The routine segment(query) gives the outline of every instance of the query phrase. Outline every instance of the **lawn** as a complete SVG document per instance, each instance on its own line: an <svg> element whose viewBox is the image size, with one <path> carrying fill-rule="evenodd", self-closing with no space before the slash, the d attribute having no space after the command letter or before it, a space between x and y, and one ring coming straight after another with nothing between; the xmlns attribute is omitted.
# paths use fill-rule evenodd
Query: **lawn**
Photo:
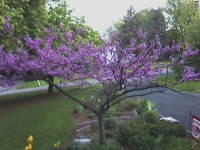
<svg viewBox="0 0 200 150"><path fill-rule="evenodd" d="M35 80L33 81L28 81L16 87L16 89L24 89L28 88L39 87L38 82L39 81ZM40 83L40 86L46 86L49 84L45 82L46 81L40 80L39 79ZM55 78L54 82L58 84L60 83L60 79L59 78Z"/></svg>
<svg viewBox="0 0 200 150"><path fill-rule="evenodd" d="M200 81L187 81L183 83L181 83L170 87L176 90L189 92L190 93L200 93ZM170 74L168 77L168 83L173 83L173 82L178 80L176 78L175 80L175 76L174 74ZM158 77L157 80L159 83L164 83L165 77L167 76L161 76L163 77Z"/></svg>
<svg viewBox="0 0 200 150"><path fill-rule="evenodd" d="M9 150L13 149L16 150L20 150L24 149L27 144L27 137L31 134L34 138L33 145L33 149L38 150L47 150L52 149L54 143L58 141L64 142L73 134L75 126L75 122L70 115L70 111L74 109L77 104L71 100L58 93L50 96L46 95L46 91L39 91L41 92L36 92L21 94L6 96L1 96L0 99L0 149L5 150ZM92 92L89 90L81 90L73 88L67 88L68 92L73 95L77 97L83 97L88 100L92 96Z"/></svg>

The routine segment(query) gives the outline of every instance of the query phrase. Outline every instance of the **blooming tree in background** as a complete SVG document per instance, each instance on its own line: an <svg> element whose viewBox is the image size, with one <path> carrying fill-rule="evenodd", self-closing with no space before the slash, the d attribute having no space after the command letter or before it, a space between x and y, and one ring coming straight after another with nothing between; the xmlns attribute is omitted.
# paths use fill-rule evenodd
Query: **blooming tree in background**
<svg viewBox="0 0 200 150"><path fill-rule="evenodd" d="M71 39L79 34L84 31L77 30L77 32L73 34L70 32L63 32L61 36L53 32L53 29L46 29L46 35L44 38L40 37L33 39L30 37L26 37L25 42L17 51L7 53L3 51L3 46L0 46L0 86L8 86L13 84L17 81L24 80L43 80L51 84L62 93L66 96L72 99L83 106L89 109L96 114L99 120L100 136L100 143L104 143L105 138L104 131L104 115L108 109L122 100L128 97L144 95L152 93L153 92L147 92L143 94L129 94L133 91L137 91L157 87L168 87L167 80L162 84L158 84L155 79L157 75L167 67L167 68L175 64L187 64L187 57L198 54L199 50L192 51L188 45L182 53L182 59L179 63L175 56L180 51L181 43L175 44L163 48L158 36L149 44L145 43L146 35L140 31L137 32L141 42L137 45L135 39L133 39L130 46L122 50L120 47L121 39L118 38L119 35L111 34L110 39L105 41L100 36L101 46L95 47L83 39L82 39L78 45ZM62 87L51 82L50 77L54 77L62 78L69 81L78 81L77 84L83 86L90 84L88 78L97 80L102 85L102 89L98 91L102 96L101 100L94 104L99 106L96 107L92 104L77 98L66 91ZM194 68L185 66L184 73L180 82L178 83L188 80L199 80L200 73L194 73ZM170 53L170 64L157 63L159 58L164 56L165 53ZM54 47L53 44L58 38L62 41L59 47ZM11 35L11 29L7 21L5 28Z"/></svg>

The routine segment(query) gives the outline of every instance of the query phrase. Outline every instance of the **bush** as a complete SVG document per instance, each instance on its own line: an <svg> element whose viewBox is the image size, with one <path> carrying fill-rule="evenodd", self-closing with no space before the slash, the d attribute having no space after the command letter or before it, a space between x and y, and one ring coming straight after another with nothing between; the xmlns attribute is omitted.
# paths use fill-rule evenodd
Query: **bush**
<svg viewBox="0 0 200 150"><path fill-rule="evenodd" d="M139 101L137 109L138 114L140 115L144 113L146 111L148 111L148 105L147 100L143 99L139 99L138 101Z"/></svg>
<svg viewBox="0 0 200 150"><path fill-rule="evenodd" d="M147 111L143 113L142 118L146 123L155 123L159 121L159 117L157 113L158 112L151 111Z"/></svg>
<svg viewBox="0 0 200 150"><path fill-rule="evenodd" d="M116 138L118 133L118 129L115 128L115 129L110 130L106 130L105 133L105 137L108 138Z"/></svg>
<svg viewBox="0 0 200 150"><path fill-rule="evenodd" d="M154 150L191 150L192 148L188 140L189 139L185 139L174 137L168 138L167 142L166 139L163 138L163 136L159 136L156 140L156 149Z"/></svg>
<svg viewBox="0 0 200 150"><path fill-rule="evenodd" d="M139 103L137 109L138 114L140 114L140 115L149 110L152 110L152 107L156 106L154 105L156 104L152 102L145 99L138 99Z"/></svg>
<svg viewBox="0 0 200 150"><path fill-rule="evenodd" d="M94 132L98 130L99 129L99 125L98 122L94 121L96 122L92 122L90 127L92 132L93 130Z"/></svg>
<svg viewBox="0 0 200 150"><path fill-rule="evenodd" d="M95 114L91 112L88 112L87 114L87 118L89 118L90 119L95 117Z"/></svg>
<svg viewBox="0 0 200 150"><path fill-rule="evenodd" d="M119 132L117 138L120 144L131 149L144 150L174 150L185 150L183 145L185 145L186 149L186 150L192 147L190 147L185 139L187 134L186 129L181 126L181 125L163 121L156 121L156 124L154 119L149 119L149 113L153 116L155 115L148 112L151 112L149 111L142 114L148 118L144 123L144 118L137 120L132 121L134 122L128 123L122 123L119 127ZM175 144L176 142L173 141L177 141L177 146Z"/></svg>
<svg viewBox="0 0 200 150"><path fill-rule="evenodd" d="M172 137L172 136L176 137L185 138L187 134L187 132L185 128L178 124L172 123L166 121L162 121L158 124L159 134L162 135L164 136L162 137Z"/></svg>
<svg viewBox="0 0 200 150"><path fill-rule="evenodd" d="M134 122L134 124L133 126L129 124L122 123L119 128L119 131L118 140L120 144L131 149L144 150L150 150L155 149L155 139L149 135L146 131L141 129L140 126L136 126Z"/></svg>
<svg viewBox="0 0 200 150"><path fill-rule="evenodd" d="M137 106L137 102L135 100L131 99L126 99L124 100L119 103L119 107L118 111L121 112L125 112L126 111L127 112L134 111L132 110L136 109Z"/></svg>
<svg viewBox="0 0 200 150"><path fill-rule="evenodd" d="M117 124L117 122L115 118L109 118L105 119L105 124L104 125L105 129L112 129L116 128Z"/></svg>
<svg viewBox="0 0 200 150"><path fill-rule="evenodd" d="M132 150L155 150L156 145L155 140L154 138L153 138L149 135L143 131L142 131L138 129L137 128L137 132L128 139L128 142L127 147L131 149Z"/></svg>
<svg viewBox="0 0 200 150"><path fill-rule="evenodd" d="M75 107L75 111L79 116L82 115L84 108L82 105L78 105Z"/></svg>
<svg viewBox="0 0 200 150"><path fill-rule="evenodd" d="M117 106L112 106L112 107L107 110L109 111L106 111L106 117L114 117L116 113L117 109Z"/></svg>

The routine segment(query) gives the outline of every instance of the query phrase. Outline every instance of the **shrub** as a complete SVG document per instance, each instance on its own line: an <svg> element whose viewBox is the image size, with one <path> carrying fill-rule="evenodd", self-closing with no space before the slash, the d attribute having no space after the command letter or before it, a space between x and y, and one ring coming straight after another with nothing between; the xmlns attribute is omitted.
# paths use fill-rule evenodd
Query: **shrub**
<svg viewBox="0 0 200 150"><path fill-rule="evenodd" d="M147 116L148 119L144 119L145 117L141 119L132 121L131 123L124 123L120 124L119 128L119 132L117 138L120 144L131 149L144 150L142 149L149 150L179 150L185 150L183 145L185 145L186 149L186 150L192 147L190 147L185 139L187 133L185 127L184 129L181 125L163 121L156 121L156 123L153 121L155 121L153 116L154 119L149 119L149 114L154 115L153 113L149 113L152 111L148 111L143 114L143 116ZM177 141L178 144L176 146L174 141ZM174 149L171 145L174 145ZM169 146L167 145L170 145L170 149Z"/></svg>
<svg viewBox="0 0 200 150"><path fill-rule="evenodd" d="M188 139L179 138L175 137L168 138L167 142L166 139L163 138L163 136L159 136L156 140L156 146L155 150L191 150L192 148L188 140Z"/></svg>
<svg viewBox="0 0 200 150"><path fill-rule="evenodd" d="M78 115L82 115L84 108L82 105L78 105L75 107L75 111Z"/></svg>
<svg viewBox="0 0 200 150"><path fill-rule="evenodd" d="M159 117L157 113L158 112L151 111L147 111L143 113L142 118L146 123L155 123L159 121Z"/></svg>
<svg viewBox="0 0 200 150"><path fill-rule="evenodd" d="M176 137L180 137L185 138L187 134L187 132L185 128L178 124L172 123L166 121L162 121L158 124L159 134L164 136L165 137L172 137L172 136Z"/></svg>
<svg viewBox="0 0 200 150"><path fill-rule="evenodd" d="M139 101L137 109L138 114L140 114L140 115L144 113L146 111L148 111L148 105L147 100L143 99L139 99L138 101Z"/></svg>
<svg viewBox="0 0 200 150"><path fill-rule="evenodd" d="M87 118L90 118L88 119L93 118L95 117L95 114L91 112L88 112L87 114Z"/></svg>
<svg viewBox="0 0 200 150"><path fill-rule="evenodd" d="M126 123L121 123L119 127L119 136L118 134L117 139L121 145L126 146L128 143L128 139L130 138L131 134L131 129L130 124Z"/></svg>
<svg viewBox="0 0 200 150"><path fill-rule="evenodd" d="M126 99L122 101L119 103L119 110L118 108L119 112L126 112L124 111L128 112L133 111L135 108L136 110L137 104L137 102L135 100L131 99Z"/></svg>
<svg viewBox="0 0 200 150"><path fill-rule="evenodd" d="M90 127L91 129L91 131L97 131L99 129L99 125L98 122L94 121L96 122L92 122Z"/></svg>
<svg viewBox="0 0 200 150"><path fill-rule="evenodd" d="M104 125L105 129L112 129L116 128L117 124L117 122L115 118L109 118L105 119L105 124Z"/></svg>
<svg viewBox="0 0 200 150"><path fill-rule="evenodd" d="M128 140L128 142L127 147L133 150L154 150L156 146L155 139L153 138L149 135L143 131L138 129L135 129L138 131L134 133L136 134L132 134Z"/></svg>
<svg viewBox="0 0 200 150"><path fill-rule="evenodd" d="M117 109L117 107L116 106L112 106L112 107L107 110L109 111L106 111L106 117L114 117L116 113Z"/></svg>
<svg viewBox="0 0 200 150"><path fill-rule="evenodd" d="M149 135L146 131L140 128L140 126L136 126L138 125L134 123L134 125L133 125L122 123L119 128L119 131L118 140L120 144L131 149L144 150L150 150L155 149L155 139Z"/></svg>
<svg viewBox="0 0 200 150"><path fill-rule="evenodd" d="M152 110L152 107L156 106L154 105L156 104L152 102L145 99L138 99L139 103L137 109L138 114L142 114L147 111L150 110Z"/></svg>
<svg viewBox="0 0 200 150"><path fill-rule="evenodd" d="M105 133L106 138L116 138L118 133L118 129L114 128L116 129L108 130L106 130Z"/></svg>

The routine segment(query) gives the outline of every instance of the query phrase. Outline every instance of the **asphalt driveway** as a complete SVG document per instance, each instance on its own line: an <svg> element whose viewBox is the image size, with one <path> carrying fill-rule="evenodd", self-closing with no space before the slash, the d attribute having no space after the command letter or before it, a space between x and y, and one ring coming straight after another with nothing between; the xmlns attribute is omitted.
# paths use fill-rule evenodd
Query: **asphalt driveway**
<svg viewBox="0 0 200 150"><path fill-rule="evenodd" d="M172 90L161 88L154 88L153 91L156 91L165 90L164 93L157 92L149 95L141 96L141 97L149 100L157 104L155 107L157 109L159 113L166 117L172 117L180 121L180 122L185 128L189 129L190 117L190 112L195 115L199 117L200 117L200 94L189 94L177 92L172 91ZM129 94L142 94L150 91L148 90L144 90L142 91L132 92ZM137 97L133 98L136 99Z"/></svg>

